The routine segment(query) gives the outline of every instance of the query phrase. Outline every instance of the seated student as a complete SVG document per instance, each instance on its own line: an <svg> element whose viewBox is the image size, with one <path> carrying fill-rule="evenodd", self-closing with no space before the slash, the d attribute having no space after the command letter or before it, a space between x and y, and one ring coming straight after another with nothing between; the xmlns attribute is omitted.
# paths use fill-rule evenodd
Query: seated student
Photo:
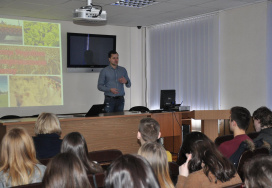
<svg viewBox="0 0 272 188"><path fill-rule="evenodd" d="M265 188L272 187L272 157L270 156L258 156L249 161L245 163L244 168L244 172L245 182L246 188Z"/></svg>
<svg viewBox="0 0 272 188"><path fill-rule="evenodd" d="M42 187L45 188L91 188L91 186L85 170L80 160L72 153L61 153L57 155L48 163L44 176L42 183Z"/></svg>
<svg viewBox="0 0 272 188"><path fill-rule="evenodd" d="M33 137L34 142L37 154L37 158L40 159L50 158L54 156L60 152L61 143L62 141L60 138L61 133L61 129L59 120L55 114L50 113L46 113L44 112L39 115L35 124L35 137Z"/></svg>
<svg viewBox="0 0 272 188"><path fill-rule="evenodd" d="M249 126L251 117L250 114L250 113L246 108L237 106L232 108L231 109L230 122L229 120L230 126L230 130L233 131L234 137L232 140L228 141L222 143L218 148L221 153L228 158L230 158L234 152L238 149L241 143L242 142L246 140L251 140L246 134L245 132Z"/></svg>
<svg viewBox="0 0 272 188"><path fill-rule="evenodd" d="M119 157L112 162L107 171L105 181L105 188L160 188L157 178L147 160L142 157L138 155L136 155L126 154Z"/></svg>
<svg viewBox="0 0 272 188"><path fill-rule="evenodd" d="M263 107L258 108L257 110L253 112L253 117L254 125L256 132L259 132L259 135L253 140L254 142L259 140L262 139L262 140L267 142L268 143L272 146L272 112L269 108L263 106ZM272 155L272 147L271 148L270 146L270 155Z"/></svg>
<svg viewBox="0 0 272 188"><path fill-rule="evenodd" d="M61 153L70 152L76 155L81 161L85 169L88 174L93 174L103 172L103 171L102 167L98 164L94 162L89 160L88 155L88 150L86 142L84 137L78 132L71 132L65 136L62 142L61 149Z"/></svg>
<svg viewBox="0 0 272 188"><path fill-rule="evenodd" d="M149 142L151 143L146 143L139 148L138 154L146 158L148 162L149 162L155 173L157 177L160 184L161 188L174 188L174 186L170 177L169 172L169 166L168 164L166 152L164 148L161 144L154 142Z"/></svg>
<svg viewBox="0 0 272 188"><path fill-rule="evenodd" d="M16 186L33 183L41 182L46 168L44 165L39 164L39 162L36 158L36 154L35 149L32 138L29 135L25 129L21 128L14 128L9 130L3 138L1 145L1 149L0 162L1 160L0 169L0 186L1 188L5 187L9 187Z"/></svg>
<svg viewBox="0 0 272 188"><path fill-rule="evenodd" d="M176 185L176 188L196 187L201 188L212 188L223 187L232 185L237 184L242 182L233 165L230 161L219 152L215 145L207 136L200 132L190 132L185 138L183 145L186 145L186 152L187 160L184 164L179 167L179 174L178 181Z"/></svg>
<svg viewBox="0 0 272 188"><path fill-rule="evenodd" d="M152 118L143 118L140 122L138 131L137 135L137 139L140 141L141 145L142 145L147 142L156 142L160 137L161 136L160 127L159 123L154 119ZM172 156L170 152L168 151L166 151L167 156L167 160L170 162L172 162Z"/></svg>

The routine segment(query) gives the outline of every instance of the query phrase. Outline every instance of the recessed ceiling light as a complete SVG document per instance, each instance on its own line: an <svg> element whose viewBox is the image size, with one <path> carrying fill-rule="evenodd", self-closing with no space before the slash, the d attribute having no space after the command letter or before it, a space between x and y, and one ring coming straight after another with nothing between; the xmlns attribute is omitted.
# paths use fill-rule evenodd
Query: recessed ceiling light
<svg viewBox="0 0 272 188"><path fill-rule="evenodd" d="M159 3L154 0L120 0L116 2L111 4L111 5L118 6L122 6L136 8L142 8L148 6L153 5L157 3Z"/></svg>

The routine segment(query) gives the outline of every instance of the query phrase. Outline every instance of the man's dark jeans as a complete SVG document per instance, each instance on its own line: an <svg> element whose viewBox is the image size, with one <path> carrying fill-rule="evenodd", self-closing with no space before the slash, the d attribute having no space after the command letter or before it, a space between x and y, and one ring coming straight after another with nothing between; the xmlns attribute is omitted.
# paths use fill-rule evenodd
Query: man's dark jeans
<svg viewBox="0 0 272 188"><path fill-rule="evenodd" d="M122 112L124 108L124 103L125 101L123 96L119 96L115 97L105 96L104 104L105 104L104 110L106 113L113 112Z"/></svg>

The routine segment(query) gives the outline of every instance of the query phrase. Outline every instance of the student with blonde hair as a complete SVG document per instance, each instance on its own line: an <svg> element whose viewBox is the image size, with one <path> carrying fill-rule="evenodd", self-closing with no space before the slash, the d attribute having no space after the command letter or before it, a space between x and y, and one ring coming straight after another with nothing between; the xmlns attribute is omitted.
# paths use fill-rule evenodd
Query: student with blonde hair
<svg viewBox="0 0 272 188"><path fill-rule="evenodd" d="M0 187L8 187L21 185L39 182L41 182L46 168L44 165L39 164L39 162L36 158L36 154L34 145L32 139L24 128L14 128L7 132L3 139L1 144L0 165Z"/></svg>
<svg viewBox="0 0 272 188"><path fill-rule="evenodd" d="M40 159L50 158L54 156L59 153L60 153L60 149L62 141L60 138L61 133L61 129L59 120L55 114L51 113L47 113L43 112L38 117L36 121L34 130L36 136L34 137L33 138L37 154L37 158Z"/></svg>
<svg viewBox="0 0 272 188"><path fill-rule="evenodd" d="M174 186L170 177L169 172L169 167L166 152L162 145L158 143L154 142L148 142L150 143L146 143L139 148L138 154L146 158L148 162L149 162L157 177L161 187L164 188L174 188Z"/></svg>

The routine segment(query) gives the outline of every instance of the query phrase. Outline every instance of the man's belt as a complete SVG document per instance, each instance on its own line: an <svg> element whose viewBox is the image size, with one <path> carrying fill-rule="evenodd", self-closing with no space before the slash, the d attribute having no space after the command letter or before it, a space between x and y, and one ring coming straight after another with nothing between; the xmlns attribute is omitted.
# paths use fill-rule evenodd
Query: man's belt
<svg viewBox="0 0 272 188"><path fill-rule="evenodd" d="M120 99L124 97L122 96L106 96L106 97L114 99Z"/></svg>

